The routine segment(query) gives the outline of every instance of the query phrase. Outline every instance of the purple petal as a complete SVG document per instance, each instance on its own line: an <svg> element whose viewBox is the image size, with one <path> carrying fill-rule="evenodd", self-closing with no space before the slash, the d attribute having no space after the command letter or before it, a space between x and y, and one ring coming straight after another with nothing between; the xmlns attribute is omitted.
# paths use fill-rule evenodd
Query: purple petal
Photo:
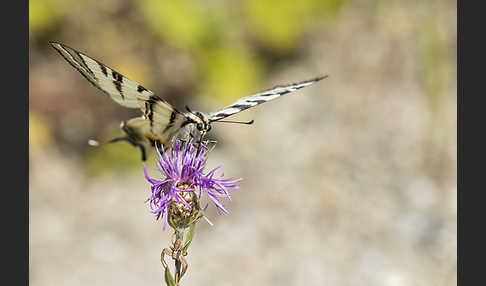
<svg viewBox="0 0 486 286"><path fill-rule="evenodd" d="M154 185L160 183L160 181L153 179L148 176L148 174L145 164L143 164L144 172L146 178L150 183Z"/></svg>
<svg viewBox="0 0 486 286"><path fill-rule="evenodd" d="M208 193L209 198L211 199L218 209L222 210L224 213L229 214L229 213L219 201L215 196L212 195L214 194Z"/></svg>

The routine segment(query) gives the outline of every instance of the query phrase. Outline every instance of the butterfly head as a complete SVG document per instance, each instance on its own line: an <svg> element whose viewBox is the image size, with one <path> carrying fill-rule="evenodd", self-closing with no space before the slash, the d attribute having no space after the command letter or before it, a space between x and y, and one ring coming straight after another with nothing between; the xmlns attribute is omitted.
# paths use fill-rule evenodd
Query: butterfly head
<svg viewBox="0 0 486 286"><path fill-rule="evenodd" d="M195 112L196 118L199 120L196 120L196 129L200 132L204 134L210 131L211 130L211 126L209 118L206 114L199 112Z"/></svg>
<svg viewBox="0 0 486 286"><path fill-rule="evenodd" d="M186 117L194 124L195 124L195 127L200 134L204 136L205 134L211 130L211 124L209 117L205 114L201 112L196 111L194 112L190 111L190 112L185 114Z"/></svg>

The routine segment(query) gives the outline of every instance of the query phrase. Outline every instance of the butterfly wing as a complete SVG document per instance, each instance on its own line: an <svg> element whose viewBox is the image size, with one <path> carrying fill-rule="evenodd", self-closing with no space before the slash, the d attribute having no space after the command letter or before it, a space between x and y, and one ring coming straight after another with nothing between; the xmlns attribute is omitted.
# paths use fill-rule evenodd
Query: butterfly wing
<svg viewBox="0 0 486 286"><path fill-rule="evenodd" d="M169 145L169 141L183 128L182 124L186 121L186 117L167 102L155 95L152 91L148 90L138 83L131 80L96 60L80 52L61 43L51 42L50 44L74 67L91 83L120 105L131 108L140 108L144 116L131 119L122 125L122 128L127 135L127 137L118 138L129 142L133 145L140 147L142 151L142 160L145 160L145 152L149 152L151 148L146 148L156 144L163 145L166 149Z"/></svg>
<svg viewBox="0 0 486 286"><path fill-rule="evenodd" d="M148 122L148 134L146 134L146 138L153 141L158 141L161 145L162 143L166 149L171 138L176 135L189 123L184 115L167 102L156 95L151 95L148 100L140 100L140 105L146 121Z"/></svg>
<svg viewBox="0 0 486 286"><path fill-rule="evenodd" d="M297 83L290 84L281 86L277 86L268 90L255 94L238 99L236 102L216 112L210 113L209 117L211 121L216 121L232 115L254 106L264 103L277 98L283 95L304 87L308 86L327 77L327 75L304 81Z"/></svg>
<svg viewBox="0 0 486 286"><path fill-rule="evenodd" d="M63 44L55 42L50 42L51 45L74 67L91 83L96 87L101 90L117 103L128 108L140 108L139 104L140 100L148 100L154 93L148 90L141 85L129 79L117 72L96 60L91 58L84 54Z"/></svg>
<svg viewBox="0 0 486 286"><path fill-rule="evenodd" d="M126 141L140 149L142 157L142 161L145 161L155 145L159 148L167 149L170 145L170 140L184 129L182 125L186 120L185 116L179 112L169 104L156 96L152 96L146 101L140 100L142 105L143 116L134 118L127 121L123 121L121 125L122 130L125 132L126 136L113 139L110 142Z"/></svg>

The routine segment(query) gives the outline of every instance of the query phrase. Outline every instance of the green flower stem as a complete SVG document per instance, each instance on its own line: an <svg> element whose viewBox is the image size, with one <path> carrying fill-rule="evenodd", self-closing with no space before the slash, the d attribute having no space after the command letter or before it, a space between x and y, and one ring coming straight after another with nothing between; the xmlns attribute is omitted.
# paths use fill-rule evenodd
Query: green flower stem
<svg viewBox="0 0 486 286"><path fill-rule="evenodd" d="M178 286L180 280L185 273L187 269L187 263L183 257L187 255L187 250L189 246L192 241L194 234L196 220L187 227L185 228L174 228L174 233L176 238L174 243L170 250L173 254L165 253L172 257L176 257L174 260L175 273L173 277L169 269L169 268L164 265L165 269L165 281L167 286ZM167 248L163 251L169 251ZM184 239L185 237L185 242L183 245Z"/></svg>

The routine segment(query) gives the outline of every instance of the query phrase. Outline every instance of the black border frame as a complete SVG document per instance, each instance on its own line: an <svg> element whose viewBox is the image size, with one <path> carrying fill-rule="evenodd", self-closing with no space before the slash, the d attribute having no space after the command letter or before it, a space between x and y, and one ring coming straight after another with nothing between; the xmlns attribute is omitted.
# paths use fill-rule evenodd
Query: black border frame
<svg viewBox="0 0 486 286"><path fill-rule="evenodd" d="M29 112L29 26L28 1L11 1L2 10L4 15L0 18L3 29L2 59L4 63L2 67L2 96L4 100L1 118L3 124L1 140L3 147L3 155L8 157L8 161L4 163L2 197L3 238L7 238L3 245L7 256L2 258L6 265L3 279L4 283L19 285L29 285L29 164L29 130L28 126Z"/></svg>

